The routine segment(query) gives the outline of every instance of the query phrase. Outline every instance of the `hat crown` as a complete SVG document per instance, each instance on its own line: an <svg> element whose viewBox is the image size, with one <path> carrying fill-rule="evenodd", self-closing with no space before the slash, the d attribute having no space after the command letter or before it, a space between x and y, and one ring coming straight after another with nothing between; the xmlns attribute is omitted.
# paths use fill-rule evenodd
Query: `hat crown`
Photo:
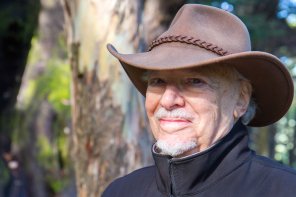
<svg viewBox="0 0 296 197"><path fill-rule="evenodd" d="M238 53L247 51L251 51L251 45L249 33L246 27L240 19L234 15L224 10L208 6L201 5L195 4L186 4L179 10L172 22L168 30L162 34L159 38L170 36L177 36L179 35L191 37L217 46L231 53Z"/></svg>

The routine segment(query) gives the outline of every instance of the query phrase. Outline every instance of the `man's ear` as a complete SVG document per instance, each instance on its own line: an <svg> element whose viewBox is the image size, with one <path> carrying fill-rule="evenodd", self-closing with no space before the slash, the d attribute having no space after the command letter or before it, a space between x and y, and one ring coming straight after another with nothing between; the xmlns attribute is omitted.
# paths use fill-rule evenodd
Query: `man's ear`
<svg viewBox="0 0 296 197"><path fill-rule="evenodd" d="M240 81L240 86L239 95L235 108L233 112L234 119L236 120L243 116L245 112L246 112L250 101L252 89L251 85L248 81L244 80Z"/></svg>

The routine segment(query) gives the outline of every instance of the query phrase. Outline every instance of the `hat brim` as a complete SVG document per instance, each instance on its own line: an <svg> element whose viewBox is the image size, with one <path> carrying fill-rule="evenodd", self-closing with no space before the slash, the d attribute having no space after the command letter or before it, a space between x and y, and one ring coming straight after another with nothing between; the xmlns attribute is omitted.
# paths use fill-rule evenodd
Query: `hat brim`
<svg viewBox="0 0 296 197"><path fill-rule="evenodd" d="M159 46L148 52L133 54L119 54L112 45L108 44L107 47L110 53L118 59L127 73L127 74L137 89L145 96L147 87L147 85L142 79L143 73L147 70L166 70L190 68L204 66L220 64L225 63L225 64L234 66L237 70L240 73L251 82L253 89L253 94L252 96L257 106L255 118L247 125L257 127L266 126L275 122L281 118L288 110L293 100L294 91L292 78L282 62L276 57L268 53L257 51L252 51L244 52L223 56L219 56L213 53L195 46L189 47L182 47L181 51L179 45Z"/></svg>

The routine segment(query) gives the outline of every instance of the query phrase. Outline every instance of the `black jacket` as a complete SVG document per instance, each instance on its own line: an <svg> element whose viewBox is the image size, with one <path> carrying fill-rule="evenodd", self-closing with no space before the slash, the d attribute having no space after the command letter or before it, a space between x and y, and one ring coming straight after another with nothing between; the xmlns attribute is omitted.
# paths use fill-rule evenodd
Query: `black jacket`
<svg viewBox="0 0 296 197"><path fill-rule="evenodd" d="M296 197L296 173L294 170L262 156L258 156L248 148L248 134L244 127L240 124L236 124L233 130L213 146L205 151L180 159L175 159L170 157L157 154L153 152L153 156L155 161L155 166L148 167L137 170L130 174L116 180L110 184L103 194L103 197L170 197L168 196L177 197L246 197Z"/></svg>

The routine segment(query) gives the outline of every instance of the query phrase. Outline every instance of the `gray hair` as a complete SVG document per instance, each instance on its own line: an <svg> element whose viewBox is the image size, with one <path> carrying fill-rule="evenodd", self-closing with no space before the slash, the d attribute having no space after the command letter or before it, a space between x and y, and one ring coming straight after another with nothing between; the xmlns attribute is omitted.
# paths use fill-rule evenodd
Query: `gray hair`
<svg viewBox="0 0 296 197"><path fill-rule="evenodd" d="M250 94L250 100L246 111L242 116L240 119L241 119L242 124L247 125L251 122L254 117L255 117L256 111L257 106L255 101L253 97ZM234 68L235 71L239 80L244 81L248 83L250 90L251 88L251 94L253 89L253 88L249 80L246 78Z"/></svg>

